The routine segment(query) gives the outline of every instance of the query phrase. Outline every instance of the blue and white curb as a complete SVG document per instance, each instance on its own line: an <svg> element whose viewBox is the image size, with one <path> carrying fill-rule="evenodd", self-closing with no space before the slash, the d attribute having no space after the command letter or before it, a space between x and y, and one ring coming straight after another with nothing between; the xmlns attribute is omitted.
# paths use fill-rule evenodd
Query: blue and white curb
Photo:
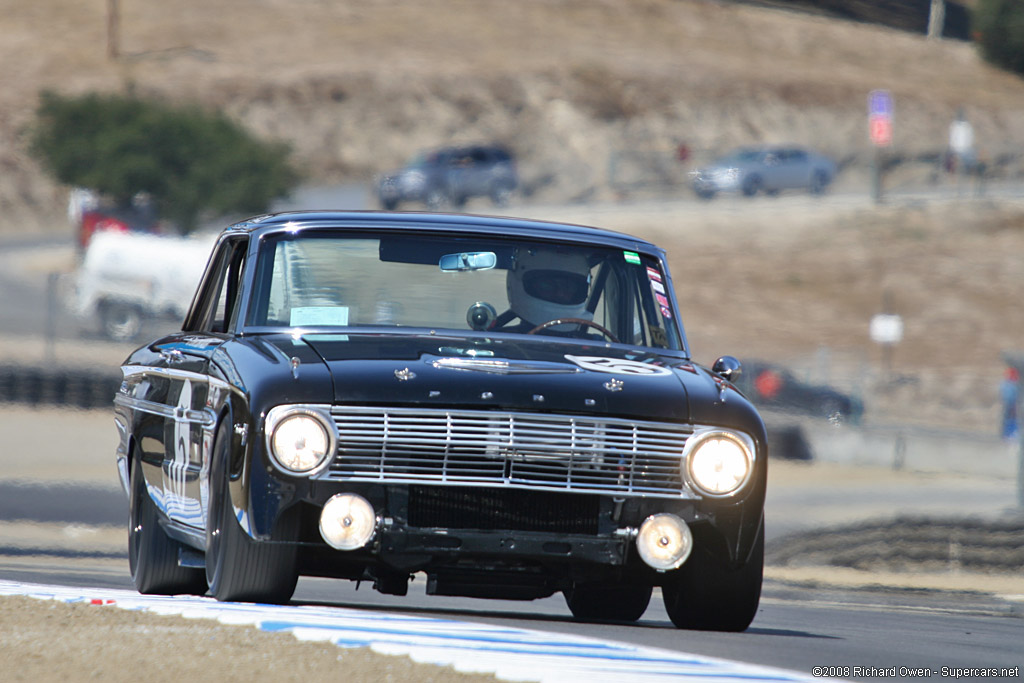
<svg viewBox="0 0 1024 683"><path fill-rule="evenodd" d="M86 603L195 619L207 619L230 625L251 625L268 632L290 633L301 641L324 641L343 648L366 647L379 654L409 656L413 661L451 667L462 672L489 673L507 681L537 681L541 683L595 683L701 681L720 683L762 681L820 681L795 672L672 651L562 634L391 613L368 612L350 608L309 606L283 606L243 603L222 603L210 598L187 596L163 597L141 595L132 591L42 585L0 581L0 596L24 596L73 603Z"/></svg>

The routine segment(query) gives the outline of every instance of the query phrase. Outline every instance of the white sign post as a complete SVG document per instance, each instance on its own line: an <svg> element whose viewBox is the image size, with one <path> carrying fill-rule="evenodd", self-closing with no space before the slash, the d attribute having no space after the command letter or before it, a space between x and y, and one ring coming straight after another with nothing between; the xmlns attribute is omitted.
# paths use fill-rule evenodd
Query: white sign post
<svg viewBox="0 0 1024 683"><path fill-rule="evenodd" d="M961 111L951 125L949 135L949 147L954 159L958 194L963 193L966 176L973 166L975 158L974 147L975 147L973 127Z"/></svg>
<svg viewBox="0 0 1024 683"><path fill-rule="evenodd" d="M902 340L903 334L903 322L901 316L894 314L883 313L874 315L870 322L870 337L872 341L881 345L883 352L883 367L887 377L891 369L891 358L892 348Z"/></svg>

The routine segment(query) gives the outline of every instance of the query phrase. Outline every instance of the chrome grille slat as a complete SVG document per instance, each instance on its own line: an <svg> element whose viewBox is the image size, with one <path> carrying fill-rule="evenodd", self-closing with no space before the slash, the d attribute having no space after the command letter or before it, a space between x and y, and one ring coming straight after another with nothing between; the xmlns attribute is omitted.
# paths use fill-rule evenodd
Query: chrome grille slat
<svg viewBox="0 0 1024 683"><path fill-rule="evenodd" d="M692 427L669 423L633 422L615 418L595 418L567 415L489 411L334 406L331 412L338 430L338 449L329 468L319 476L324 479L421 483L426 482L479 486L557 489L593 493L626 494L687 498L695 497L682 481L680 470L681 453Z"/></svg>

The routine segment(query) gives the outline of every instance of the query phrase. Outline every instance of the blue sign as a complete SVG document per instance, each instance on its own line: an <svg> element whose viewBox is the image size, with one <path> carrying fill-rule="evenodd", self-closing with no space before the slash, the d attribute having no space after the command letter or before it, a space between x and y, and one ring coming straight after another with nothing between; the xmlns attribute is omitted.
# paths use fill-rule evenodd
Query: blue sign
<svg viewBox="0 0 1024 683"><path fill-rule="evenodd" d="M879 116L891 118L893 113L893 105L890 93L886 90L872 90L869 95L869 116Z"/></svg>

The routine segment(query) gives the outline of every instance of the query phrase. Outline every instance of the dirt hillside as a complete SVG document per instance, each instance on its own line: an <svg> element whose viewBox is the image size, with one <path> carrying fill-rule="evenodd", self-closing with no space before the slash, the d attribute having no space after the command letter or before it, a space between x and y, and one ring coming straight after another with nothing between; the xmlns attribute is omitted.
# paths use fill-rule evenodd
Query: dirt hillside
<svg viewBox="0 0 1024 683"><path fill-rule="evenodd" d="M685 181L690 165L740 143L763 141L806 143L836 157L842 166L838 190L866 190L872 150L866 134L866 96L871 89L888 88L895 100L895 143L889 154L891 187L944 181L938 168L952 118L961 107L974 125L979 149L998 180L1017 180L1024 156L1024 80L985 65L971 44L785 9L713 0L429 0L411 3L394 0L225 0L221 2L121 0L119 30L109 35L105 2L8 0L0 17L0 54L5 86L0 92L0 233L67 229L66 190L48 181L25 150L26 131L42 88L69 93L115 89L223 108L259 134L287 140L310 183L365 182L423 148L450 142L499 140L515 149L524 179L523 195L509 212L527 214L532 206L565 203L575 210L555 218L584 221L646 235L669 247L698 361L710 362L718 352L774 358L809 368L828 362L827 379L874 397L875 414L992 431L998 410L996 387L1004 350L1024 347L1024 316L1020 311L1024 222L1019 209L985 201L923 206L810 210L760 199L738 211L683 207L669 215L588 215L588 207L646 196L690 197ZM866 338L867 323L887 300L905 317L906 337L895 355L895 385L879 374L879 350ZM695 151L688 164L674 158L680 143Z"/></svg>
<svg viewBox="0 0 1024 683"><path fill-rule="evenodd" d="M803 380L831 384L865 399L867 424L911 424L947 430L997 434L1000 411L998 385L1004 366L1004 352L1024 352L1024 259L1024 202L969 198L957 201L954 189L947 187L952 199L925 203L894 200L884 205L819 203L798 196L704 204L683 202L667 205L625 202L619 205L535 210L533 215L601 225L646 237L666 247L691 346L696 360L709 365L720 354L775 360L791 366ZM904 337L887 356L869 335L871 317L886 310L902 316Z"/></svg>
<svg viewBox="0 0 1024 683"><path fill-rule="evenodd" d="M145 0L121 0L117 31L108 31L107 3L7 1L0 22L0 58L6 82L0 97L0 200L4 230L46 227L63 203L63 192L46 181L25 151L25 134L41 88L73 93L95 90L129 90L177 101L193 100L225 109L260 134L290 141L297 162L312 180L366 180L423 148L451 141L500 139L521 156L527 195L574 200L608 197L610 169L617 160L643 157L645 180L679 185L686 175L672 154L680 142L694 149L696 160L746 141L790 141L810 144L837 157L856 179L870 156L865 120L866 96L871 89L888 88L896 101L896 159L930 158L945 148L949 123L958 107L966 107L984 154L1010 164L1024 146L1024 81L984 65L971 44L956 40L928 41L915 33L784 10L712 0L526 0L512 4L495 0L354 1L290 0L227 0L213 4L192 0L161 4Z"/></svg>

